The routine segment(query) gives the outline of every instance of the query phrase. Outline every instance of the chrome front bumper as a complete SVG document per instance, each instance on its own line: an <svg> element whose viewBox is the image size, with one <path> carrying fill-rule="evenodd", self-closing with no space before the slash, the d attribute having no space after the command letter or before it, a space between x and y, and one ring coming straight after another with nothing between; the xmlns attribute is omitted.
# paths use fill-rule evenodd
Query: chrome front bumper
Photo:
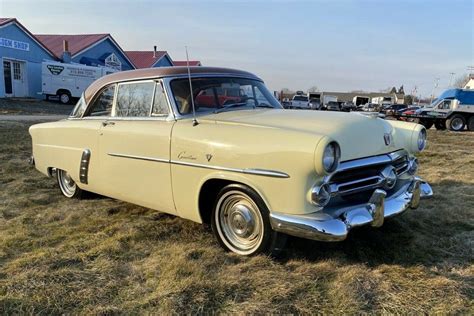
<svg viewBox="0 0 474 316"><path fill-rule="evenodd" d="M323 211L313 213L305 215L294 215L275 212L271 212L270 219L273 230L290 235L308 239L324 241L342 241L346 238L351 228L370 224L372 227L379 227L383 225L385 218L391 217L402 213L409 208L416 209L419 204L420 198L432 197L433 192L429 184L418 178L414 179L400 188L388 198L386 192L380 189L376 189L367 203L343 208L338 211L339 216L335 217Z"/></svg>

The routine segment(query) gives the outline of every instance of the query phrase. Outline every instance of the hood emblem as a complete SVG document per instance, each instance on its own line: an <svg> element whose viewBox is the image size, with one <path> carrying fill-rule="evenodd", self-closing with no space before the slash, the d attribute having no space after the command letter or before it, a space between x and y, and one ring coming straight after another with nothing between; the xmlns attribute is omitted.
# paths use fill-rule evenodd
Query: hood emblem
<svg viewBox="0 0 474 316"><path fill-rule="evenodd" d="M386 145L389 146L391 142L391 135L388 133L384 133L384 140Z"/></svg>
<svg viewBox="0 0 474 316"><path fill-rule="evenodd" d="M206 154L206 158L209 163L210 161L211 160L213 156L210 154Z"/></svg>

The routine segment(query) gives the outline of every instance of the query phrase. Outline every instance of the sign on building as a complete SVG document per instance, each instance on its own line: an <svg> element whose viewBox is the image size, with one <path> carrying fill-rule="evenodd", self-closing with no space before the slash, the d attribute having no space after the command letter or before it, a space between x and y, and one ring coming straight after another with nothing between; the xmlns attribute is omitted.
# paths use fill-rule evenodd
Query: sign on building
<svg viewBox="0 0 474 316"><path fill-rule="evenodd" d="M6 38L0 37L0 46L18 50L29 51L29 43L18 41Z"/></svg>
<svg viewBox="0 0 474 316"><path fill-rule="evenodd" d="M114 53L110 54L105 60L105 66L110 68L115 69L120 71L122 68L122 64L120 60L118 59Z"/></svg>

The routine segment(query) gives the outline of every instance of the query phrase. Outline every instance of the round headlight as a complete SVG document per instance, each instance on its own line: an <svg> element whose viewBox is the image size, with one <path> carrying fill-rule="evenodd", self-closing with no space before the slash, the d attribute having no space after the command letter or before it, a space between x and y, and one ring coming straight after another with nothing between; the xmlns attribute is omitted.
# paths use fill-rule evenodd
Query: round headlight
<svg viewBox="0 0 474 316"><path fill-rule="evenodd" d="M421 151L425 148L426 144L427 136L426 129L422 128L419 133L417 142L418 150Z"/></svg>
<svg viewBox="0 0 474 316"><path fill-rule="evenodd" d="M328 172L332 172L336 170L339 164L340 156L340 149L339 145L335 142L332 142L328 144L324 150L323 159L323 165L324 169Z"/></svg>

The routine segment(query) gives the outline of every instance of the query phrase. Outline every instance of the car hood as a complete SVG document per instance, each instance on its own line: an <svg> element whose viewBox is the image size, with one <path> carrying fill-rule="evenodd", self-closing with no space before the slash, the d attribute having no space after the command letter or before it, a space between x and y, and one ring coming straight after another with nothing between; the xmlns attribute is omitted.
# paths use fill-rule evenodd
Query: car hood
<svg viewBox="0 0 474 316"><path fill-rule="evenodd" d="M394 151L403 147L403 143L394 141L394 129L390 123L384 120L377 118L374 114L370 115L352 112L337 112L270 109L257 109L251 110L228 111L210 115L207 118L218 124L239 124L247 126L266 128L285 129L312 134L320 140L325 137L327 137L338 142L341 148L341 157L343 161L385 153ZM384 134L390 134L390 145L385 144Z"/></svg>

